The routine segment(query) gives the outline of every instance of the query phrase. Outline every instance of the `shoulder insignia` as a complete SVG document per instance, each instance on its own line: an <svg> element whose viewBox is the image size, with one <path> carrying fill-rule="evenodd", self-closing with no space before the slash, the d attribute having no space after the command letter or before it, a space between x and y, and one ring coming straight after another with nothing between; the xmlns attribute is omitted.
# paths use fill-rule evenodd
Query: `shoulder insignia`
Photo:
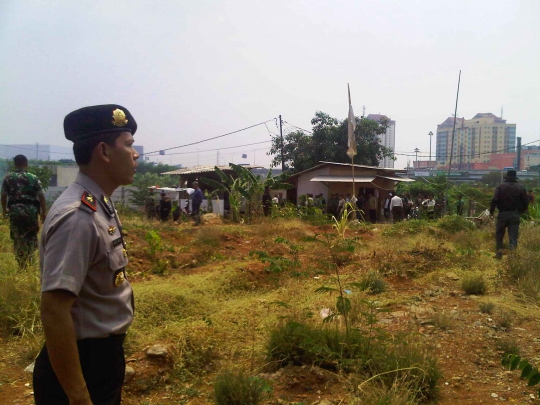
<svg viewBox="0 0 540 405"><path fill-rule="evenodd" d="M102 195L102 202L105 204L103 204L105 207L110 216L113 217L115 216L115 210L113 205L111 201L108 197Z"/></svg>
<svg viewBox="0 0 540 405"><path fill-rule="evenodd" d="M82 195L81 202L90 208L95 212L97 212L97 206L95 197L91 194L86 191L84 191Z"/></svg>

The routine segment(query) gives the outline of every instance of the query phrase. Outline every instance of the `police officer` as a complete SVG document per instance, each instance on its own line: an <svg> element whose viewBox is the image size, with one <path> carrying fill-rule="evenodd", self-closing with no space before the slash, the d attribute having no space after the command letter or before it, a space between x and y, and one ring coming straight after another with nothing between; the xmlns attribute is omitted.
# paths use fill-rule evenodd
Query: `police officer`
<svg viewBox="0 0 540 405"><path fill-rule="evenodd" d="M125 272L128 259L119 219L110 198L116 188L133 182L139 156L133 146L137 123L127 109L118 105L100 105L80 109L68 114L64 121L65 137L74 142L73 151L80 170L74 183L67 188L52 206L42 232L40 254L41 276L41 314L46 343L36 359L33 380L36 404L84 404L120 404L125 371L123 340L133 318L133 294Z"/></svg>
<svg viewBox="0 0 540 405"><path fill-rule="evenodd" d="M496 207L499 211L496 224L496 259L501 259L502 255L503 241L506 229L508 227L509 244L511 251L517 247L520 221L520 214L527 210L529 201L525 187L517 182L517 174L515 170L509 170L504 177L504 182L497 186L494 192L494 196L490 205L490 215L492 218Z"/></svg>
<svg viewBox="0 0 540 405"><path fill-rule="evenodd" d="M26 268L38 246L39 216L43 222L46 217L46 204L43 187L39 179L33 174L27 172L28 162L27 158L23 155L17 155L14 159L15 171L7 175L3 181L1 195L1 203L4 217L9 216L10 222L10 236L13 241L16 258L20 268Z"/></svg>

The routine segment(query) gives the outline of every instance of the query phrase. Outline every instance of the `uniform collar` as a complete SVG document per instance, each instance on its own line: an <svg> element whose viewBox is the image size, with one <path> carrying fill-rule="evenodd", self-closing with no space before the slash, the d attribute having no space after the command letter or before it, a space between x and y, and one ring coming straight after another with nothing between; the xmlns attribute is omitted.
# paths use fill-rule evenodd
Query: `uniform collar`
<svg viewBox="0 0 540 405"><path fill-rule="evenodd" d="M100 198L105 195L105 194L99 185L93 180L88 176L83 173L78 172L75 182L81 186L87 191L95 197Z"/></svg>

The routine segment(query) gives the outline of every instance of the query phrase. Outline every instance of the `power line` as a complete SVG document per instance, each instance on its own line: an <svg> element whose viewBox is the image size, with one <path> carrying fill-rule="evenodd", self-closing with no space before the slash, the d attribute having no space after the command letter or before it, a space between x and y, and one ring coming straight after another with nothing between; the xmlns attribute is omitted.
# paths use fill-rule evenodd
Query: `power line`
<svg viewBox="0 0 540 405"><path fill-rule="evenodd" d="M249 146L273 142L271 141L261 141L261 142L239 145L227 147L211 149L198 151L170 153L165 156L181 155L186 154L193 154L198 153L215 151L228 149L232 149L247 146ZM145 155L147 155L146 152Z"/></svg>
<svg viewBox="0 0 540 405"><path fill-rule="evenodd" d="M308 133L313 134L313 132L294 125L284 120L282 121L293 127L301 130Z"/></svg>
<svg viewBox="0 0 540 405"><path fill-rule="evenodd" d="M33 148L27 148L14 145L10 145L0 144L0 146L2 146L10 148L25 150L28 150L34 152L48 153L52 154L56 154L73 155L73 153L63 152L55 152L43 150L41 150Z"/></svg>
<svg viewBox="0 0 540 405"><path fill-rule="evenodd" d="M209 138L199 141L186 144L178 146L168 148L154 151L145 153L145 155L156 153L163 151L171 150L193 145L198 144L212 140L220 138L240 132L260 125L266 124L266 123L274 120L274 118L257 124L255 124L247 127L231 132L217 136Z"/></svg>

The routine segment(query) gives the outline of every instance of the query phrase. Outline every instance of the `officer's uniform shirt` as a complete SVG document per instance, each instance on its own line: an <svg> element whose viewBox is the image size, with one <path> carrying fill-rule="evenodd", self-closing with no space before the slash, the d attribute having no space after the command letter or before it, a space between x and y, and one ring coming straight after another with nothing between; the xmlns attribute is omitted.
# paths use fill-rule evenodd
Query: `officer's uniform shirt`
<svg viewBox="0 0 540 405"><path fill-rule="evenodd" d="M126 278L124 269L128 262L127 254L115 216L115 209L107 203L104 193L98 185L86 175L79 173L75 182L64 191L51 208L45 222L41 239L40 258L42 285L41 291L67 290L77 297L71 309L77 340L92 338L104 338L112 335L125 333L133 320L133 295L131 286Z"/></svg>

